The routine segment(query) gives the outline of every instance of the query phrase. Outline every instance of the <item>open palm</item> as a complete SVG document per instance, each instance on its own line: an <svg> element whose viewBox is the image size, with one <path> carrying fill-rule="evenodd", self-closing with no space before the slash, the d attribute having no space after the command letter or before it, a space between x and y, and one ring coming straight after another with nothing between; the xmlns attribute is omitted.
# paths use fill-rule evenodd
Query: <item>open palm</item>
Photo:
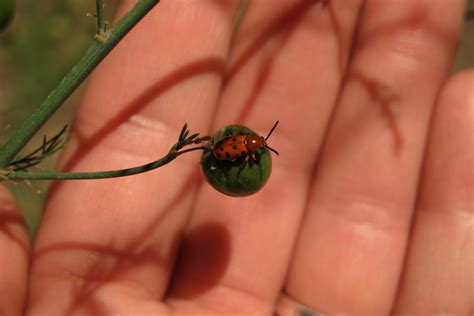
<svg viewBox="0 0 474 316"><path fill-rule="evenodd" d="M473 171L474 72L465 72L447 80L462 19L464 0L398 1L252 1L243 19L235 19L239 0L162 1L107 58L90 79L74 123L74 137L61 159L62 170L86 171L125 168L146 163L164 155L175 140L183 123L188 122L192 132L210 134L222 125L242 123L264 135L276 120L281 120L269 142L278 152L271 178L262 191L246 199L223 196L201 180L198 152L185 155L162 169L126 178L54 183L34 246L27 246L26 235L11 199L2 192L0 207L0 315L18 315L26 308L29 315L132 315L249 313L290 315L309 310L326 314L384 315L391 312L417 315L447 312L470 315L474 311ZM122 14L135 2L125 1Z"/></svg>

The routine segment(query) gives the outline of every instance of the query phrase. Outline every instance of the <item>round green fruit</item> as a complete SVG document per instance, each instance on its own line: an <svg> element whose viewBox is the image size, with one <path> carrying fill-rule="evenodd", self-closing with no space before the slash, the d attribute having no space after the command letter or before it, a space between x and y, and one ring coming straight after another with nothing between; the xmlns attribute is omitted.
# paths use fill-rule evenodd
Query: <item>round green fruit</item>
<svg viewBox="0 0 474 316"><path fill-rule="evenodd" d="M269 178L271 173L272 163L271 152L266 148L258 149L245 156L234 159L222 160L217 159L214 155L214 145L221 140L231 134L236 135L243 133L252 136L260 136L256 133L247 127L240 125L230 125L222 128L213 135L210 144L210 149L204 151L201 160L201 167L206 180L218 191L229 196L240 197L251 195L259 191L265 184Z"/></svg>

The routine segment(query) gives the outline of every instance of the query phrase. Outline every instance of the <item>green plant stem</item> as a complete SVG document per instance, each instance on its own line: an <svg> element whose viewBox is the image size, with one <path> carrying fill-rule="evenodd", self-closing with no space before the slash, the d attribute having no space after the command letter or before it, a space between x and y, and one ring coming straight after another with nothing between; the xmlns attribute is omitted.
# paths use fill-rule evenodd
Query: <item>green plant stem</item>
<svg viewBox="0 0 474 316"><path fill-rule="evenodd" d="M96 10L97 14L98 30L98 34L102 34L105 33L105 29L106 23L104 15L104 1L102 0L96 0Z"/></svg>
<svg viewBox="0 0 474 316"><path fill-rule="evenodd" d="M163 166L174 160L177 157L185 153L198 150L204 150L204 147L200 146L178 151L173 147L168 154L160 159L144 165L131 168L110 171L90 172L74 172L70 173L66 172L44 171L31 172L29 171L16 171L0 170L0 176L5 179L12 180L73 180L96 179L111 178L129 176L149 171Z"/></svg>
<svg viewBox="0 0 474 316"><path fill-rule="evenodd" d="M6 142L0 149L0 168L5 168L39 129L52 115L72 92L76 89L91 72L130 30L161 0L139 0L137 4L111 29L103 34L105 36L96 36L96 40L87 51L84 56L63 79L59 84L28 118L24 122L18 129Z"/></svg>

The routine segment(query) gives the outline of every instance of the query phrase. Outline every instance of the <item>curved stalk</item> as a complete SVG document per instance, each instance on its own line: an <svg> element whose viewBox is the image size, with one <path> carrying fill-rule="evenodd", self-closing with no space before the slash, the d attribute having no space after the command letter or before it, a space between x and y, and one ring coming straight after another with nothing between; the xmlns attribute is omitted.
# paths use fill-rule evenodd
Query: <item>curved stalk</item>
<svg viewBox="0 0 474 316"><path fill-rule="evenodd" d="M19 169L14 169L19 166L11 165L6 168L0 169L0 179L9 180L71 180L98 179L120 177L133 175L149 171L165 165L172 161L177 157L188 152L199 150L208 150L211 137L207 136L203 136L199 137L199 133L190 134L187 124L185 123L182 128L177 141L170 149L167 155L157 160L147 164L135 167L109 171L85 172L58 172L50 170L33 172L21 167L21 163ZM63 141L60 139L66 129L64 127L56 136L49 140L44 140L43 145L34 151L32 156L38 151L47 152L49 147L55 149L58 143L62 149ZM185 147L192 144L201 144L204 142L209 142L202 146L183 149ZM23 161L23 158L18 161Z"/></svg>
<svg viewBox="0 0 474 316"><path fill-rule="evenodd" d="M99 179L120 177L129 176L149 171L163 166L174 160L178 156L188 152L205 149L205 147L195 147L180 151L175 151L174 145L167 155L153 162L140 166L129 168L109 171L89 172L72 172L40 171L33 172L29 171L18 171L0 170L0 177L9 180L74 180L95 179Z"/></svg>

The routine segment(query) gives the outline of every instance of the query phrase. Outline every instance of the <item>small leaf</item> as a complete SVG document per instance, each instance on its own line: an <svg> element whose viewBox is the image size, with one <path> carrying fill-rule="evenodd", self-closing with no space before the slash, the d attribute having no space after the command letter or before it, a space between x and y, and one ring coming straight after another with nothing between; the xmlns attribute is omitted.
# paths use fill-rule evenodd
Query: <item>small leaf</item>
<svg viewBox="0 0 474 316"><path fill-rule="evenodd" d="M199 135L199 133L194 133L196 134L193 134L187 138L188 142L190 142L190 143L194 141L194 139L198 137Z"/></svg>
<svg viewBox="0 0 474 316"><path fill-rule="evenodd" d="M67 129L67 124L54 136L48 140L46 136L43 137L43 141L41 145L27 155L19 158L10 163L10 168L15 171L21 170L25 170L38 164L42 162L46 158L52 155L60 150L64 148L68 140L61 138Z"/></svg>
<svg viewBox="0 0 474 316"><path fill-rule="evenodd" d="M184 137L183 136L187 129L187 124L186 122L183 126L178 139L180 140L180 141L184 139Z"/></svg>
<svg viewBox="0 0 474 316"><path fill-rule="evenodd" d="M184 141L185 141L190 131L188 130L186 130L183 135L181 139Z"/></svg>

